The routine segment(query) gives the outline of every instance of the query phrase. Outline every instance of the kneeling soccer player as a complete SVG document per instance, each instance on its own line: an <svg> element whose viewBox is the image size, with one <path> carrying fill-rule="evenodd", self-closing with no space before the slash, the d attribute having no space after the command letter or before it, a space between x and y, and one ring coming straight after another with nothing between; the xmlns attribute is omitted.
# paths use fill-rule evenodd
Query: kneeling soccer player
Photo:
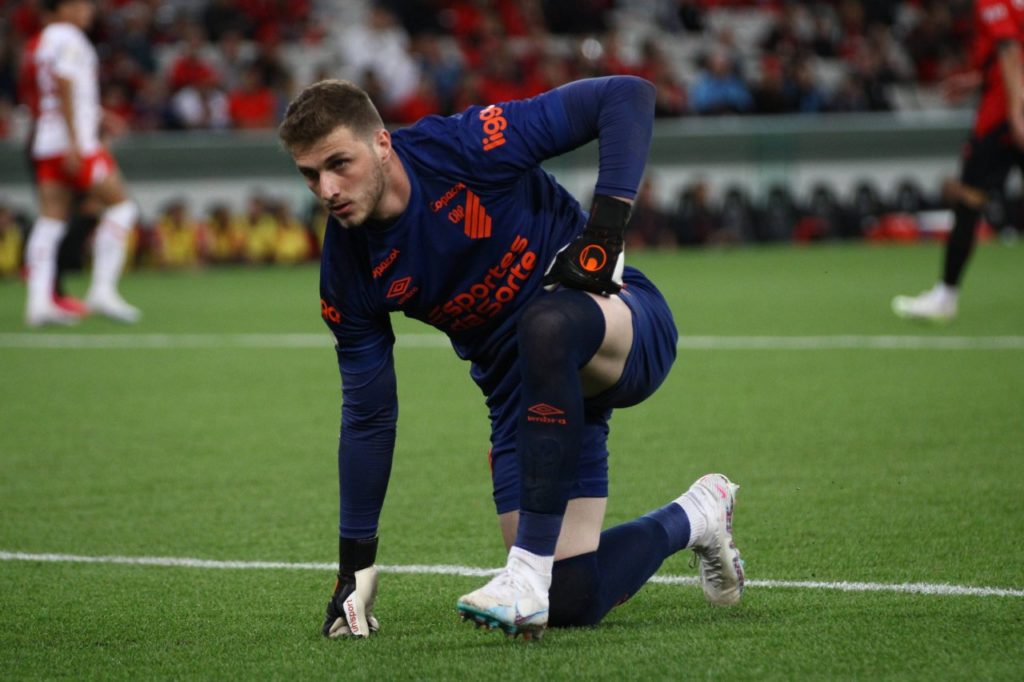
<svg viewBox="0 0 1024 682"><path fill-rule="evenodd" d="M691 547L699 556L702 587L713 604L734 604L740 599L745 577L731 531L736 486L720 473L703 476L675 501L642 517L602 532L608 487L606 441L611 410L644 401L662 383L675 357L677 334L670 310L658 290L639 270L623 267L623 233L646 161L652 131L654 88L635 76L576 81L528 100L473 106L455 117L428 117L391 135L365 92L349 82L329 80L310 85L290 104L278 134L308 185L330 213L321 266L321 312L336 339L343 397L339 451L340 511L340 573L322 628L325 636L368 636L379 627L374 615L378 522L389 478L396 432L397 400L389 313L398 311L443 330L488 399L494 498L509 556L504 570L484 586L458 599L457 610L465 618L512 635L538 636L546 626L591 625L638 590L670 554ZM599 173L589 213L540 166L541 162L598 138L600 146Z"/></svg>

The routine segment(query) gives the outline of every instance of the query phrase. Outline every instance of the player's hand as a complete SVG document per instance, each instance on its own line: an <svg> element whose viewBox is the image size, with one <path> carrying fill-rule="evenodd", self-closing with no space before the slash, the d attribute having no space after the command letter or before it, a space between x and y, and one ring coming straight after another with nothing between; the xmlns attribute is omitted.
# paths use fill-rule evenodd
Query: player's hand
<svg viewBox="0 0 1024 682"><path fill-rule="evenodd" d="M1018 111L1009 117L1009 126L1012 139L1018 150L1024 150L1024 112Z"/></svg>
<svg viewBox="0 0 1024 682"><path fill-rule="evenodd" d="M976 71L969 71L951 74L940 83L940 89L943 96L950 103L957 104L974 91L980 87L982 79L980 73Z"/></svg>
<svg viewBox="0 0 1024 682"><path fill-rule="evenodd" d="M586 226L581 235L557 253L551 266L545 274L543 284L548 290L559 284L605 296L617 293L621 290L624 261L624 232L632 207L628 201L596 194Z"/></svg>
<svg viewBox="0 0 1024 682"><path fill-rule="evenodd" d="M72 147L67 150L62 159L62 165L65 172L72 176L77 176L82 166L82 158L77 149Z"/></svg>
<svg viewBox="0 0 1024 682"><path fill-rule="evenodd" d="M379 623L372 613L377 592L378 572L375 564L349 575L339 573L334 593L326 608L326 615L322 630L323 635L330 638L349 637L368 637L379 630Z"/></svg>
<svg viewBox="0 0 1024 682"><path fill-rule="evenodd" d="M624 249L622 237L611 239L604 235L589 234L585 232L558 253L542 282L545 288L552 289L558 285L562 285L606 296L617 293L621 290L624 261Z"/></svg>
<svg viewBox="0 0 1024 682"><path fill-rule="evenodd" d="M104 109L102 113L100 127L100 137L106 140L122 136L129 130L129 123L124 117L108 109Z"/></svg>

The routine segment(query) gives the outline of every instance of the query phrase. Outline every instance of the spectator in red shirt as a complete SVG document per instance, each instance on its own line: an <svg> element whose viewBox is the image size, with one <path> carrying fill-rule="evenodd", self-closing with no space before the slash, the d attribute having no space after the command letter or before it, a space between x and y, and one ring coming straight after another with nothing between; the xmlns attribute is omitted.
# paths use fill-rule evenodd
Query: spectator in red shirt
<svg viewBox="0 0 1024 682"><path fill-rule="evenodd" d="M183 44L183 51L173 62L170 68L169 84L172 92L188 85L196 85L212 77L216 77L216 71L211 62L204 56L203 51L207 45L205 31L197 24L191 23L186 26Z"/></svg>
<svg viewBox="0 0 1024 682"><path fill-rule="evenodd" d="M273 128L276 124L277 101L273 91L265 84L260 70L253 65L243 71L241 85L229 94L229 112L233 127L241 129L260 129Z"/></svg>

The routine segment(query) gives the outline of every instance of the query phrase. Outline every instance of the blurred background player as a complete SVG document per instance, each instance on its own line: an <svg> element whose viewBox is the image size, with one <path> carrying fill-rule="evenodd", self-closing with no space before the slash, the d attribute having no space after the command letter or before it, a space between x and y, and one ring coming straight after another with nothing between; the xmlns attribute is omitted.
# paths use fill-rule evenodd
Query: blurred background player
<svg viewBox="0 0 1024 682"><path fill-rule="evenodd" d="M117 165L99 139L103 113L99 102L98 57L84 32L92 23L96 9L93 0L47 0L45 5L50 14L48 23L41 33L33 53L38 100L31 147L40 213L31 231L26 248L28 291L25 318L27 325L74 324L80 317L53 302L59 243L65 234L75 192L86 192L103 206L94 242L92 280L85 300L88 310L128 324L139 320L140 312L121 298L117 286L124 265L127 238L138 217L138 208L127 197Z"/></svg>
<svg viewBox="0 0 1024 682"><path fill-rule="evenodd" d="M951 78L947 83L947 93L952 98L962 97L965 92L980 85L982 90L973 130L961 154L961 174L954 205L954 226L946 244L941 279L929 290L917 296L896 296L892 303L894 313L904 318L947 322L957 314L959 287L975 241L976 226L991 193L1002 189L1013 165L1024 169L1024 61L1021 54L1024 41L1024 3L1019 0L977 0L974 5L974 41L971 52L974 71Z"/></svg>

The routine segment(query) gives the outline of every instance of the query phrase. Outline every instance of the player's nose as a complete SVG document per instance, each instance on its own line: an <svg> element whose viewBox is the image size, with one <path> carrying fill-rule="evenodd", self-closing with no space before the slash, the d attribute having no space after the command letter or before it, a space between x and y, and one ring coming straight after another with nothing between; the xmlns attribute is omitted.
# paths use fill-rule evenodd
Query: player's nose
<svg viewBox="0 0 1024 682"><path fill-rule="evenodd" d="M319 192L322 199L329 199L341 194L341 183L338 178L330 174L326 174L321 176L319 184Z"/></svg>

